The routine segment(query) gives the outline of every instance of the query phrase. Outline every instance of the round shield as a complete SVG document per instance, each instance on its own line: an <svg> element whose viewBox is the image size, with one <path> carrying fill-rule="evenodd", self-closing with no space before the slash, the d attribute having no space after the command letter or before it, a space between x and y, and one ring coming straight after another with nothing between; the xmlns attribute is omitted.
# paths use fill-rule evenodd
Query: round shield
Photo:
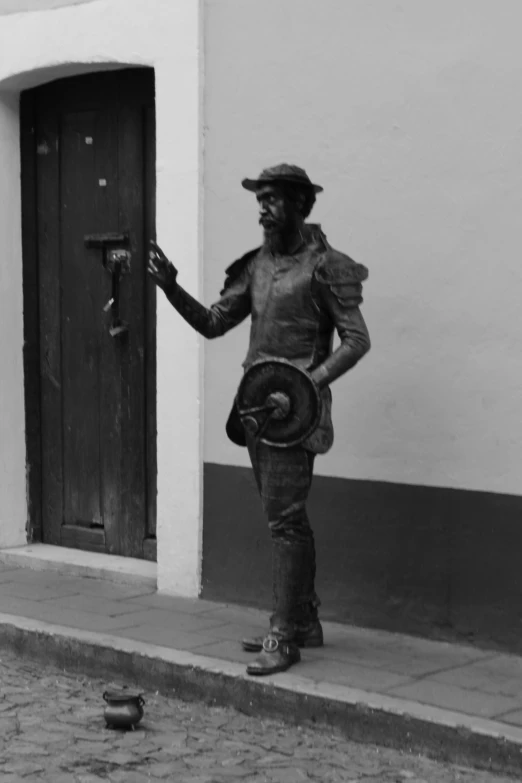
<svg viewBox="0 0 522 783"><path fill-rule="evenodd" d="M299 445L317 428L321 414L321 398L317 387L308 373L287 360L275 358L258 361L252 364L245 373L239 387L236 401L239 414L246 430L265 444L282 448L286 448Z"/></svg>

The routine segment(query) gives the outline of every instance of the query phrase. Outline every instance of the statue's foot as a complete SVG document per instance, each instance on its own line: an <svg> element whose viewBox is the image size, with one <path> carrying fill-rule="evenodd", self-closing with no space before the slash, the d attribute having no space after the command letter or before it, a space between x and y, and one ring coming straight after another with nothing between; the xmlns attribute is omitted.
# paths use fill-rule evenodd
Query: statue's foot
<svg viewBox="0 0 522 783"><path fill-rule="evenodd" d="M315 648L322 647L324 643L323 630L319 620L315 620L306 626L298 627L296 629L294 643L301 648ZM261 652L263 648L263 636L244 638L241 642L243 650L247 652Z"/></svg>
<svg viewBox="0 0 522 783"><path fill-rule="evenodd" d="M295 642L281 640L270 634L262 641L262 648L261 652L254 662L247 666L247 674L255 676L265 676L285 671L293 665L301 660L300 652Z"/></svg>

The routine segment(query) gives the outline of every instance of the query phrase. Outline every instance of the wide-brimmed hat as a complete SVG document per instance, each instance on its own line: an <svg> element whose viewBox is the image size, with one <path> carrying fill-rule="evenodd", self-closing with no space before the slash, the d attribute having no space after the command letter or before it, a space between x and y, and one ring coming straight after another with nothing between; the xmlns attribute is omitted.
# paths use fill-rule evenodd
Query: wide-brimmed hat
<svg viewBox="0 0 522 783"><path fill-rule="evenodd" d="M304 169L294 165L283 163L263 170L257 179L243 179L242 186L246 189L252 192L256 192L261 185L282 182L288 182L294 184L298 184L312 188L315 193L319 193L323 191L323 187L313 183Z"/></svg>

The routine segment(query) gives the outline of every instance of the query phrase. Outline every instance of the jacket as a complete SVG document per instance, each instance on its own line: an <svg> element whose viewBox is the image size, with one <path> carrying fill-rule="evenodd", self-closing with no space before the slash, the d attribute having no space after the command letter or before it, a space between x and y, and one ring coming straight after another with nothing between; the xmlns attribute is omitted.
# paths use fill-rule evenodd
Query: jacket
<svg viewBox="0 0 522 783"><path fill-rule="evenodd" d="M320 387L323 401L321 420L318 427L302 446L316 453L324 453L330 449L333 442L330 383L356 364L370 348L369 334L360 310L362 299L362 283L368 276L367 268L330 246L319 225L307 224L298 245L288 255L274 255L264 246L251 251L231 265L226 271L227 275L220 299L209 308L202 306L177 284L167 295L172 304L192 327L209 339L221 336L251 315L249 347L243 365L245 370L256 360L273 357L284 358L309 371ZM334 332L340 337L340 346L333 351Z"/></svg>

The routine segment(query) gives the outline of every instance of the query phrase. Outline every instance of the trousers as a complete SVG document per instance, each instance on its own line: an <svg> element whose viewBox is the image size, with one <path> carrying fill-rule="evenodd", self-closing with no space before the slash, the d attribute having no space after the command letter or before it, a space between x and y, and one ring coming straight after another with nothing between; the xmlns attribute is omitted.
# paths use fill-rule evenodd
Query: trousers
<svg viewBox="0 0 522 783"><path fill-rule="evenodd" d="M299 446L286 449L269 446L247 436L247 446L263 509L266 516L272 541L273 565L273 613L271 619L271 628L276 628L287 638L292 636L296 627L304 627L317 618L317 608L321 605L315 589L316 563L315 540L306 509L306 503L312 482L315 454Z"/></svg>

